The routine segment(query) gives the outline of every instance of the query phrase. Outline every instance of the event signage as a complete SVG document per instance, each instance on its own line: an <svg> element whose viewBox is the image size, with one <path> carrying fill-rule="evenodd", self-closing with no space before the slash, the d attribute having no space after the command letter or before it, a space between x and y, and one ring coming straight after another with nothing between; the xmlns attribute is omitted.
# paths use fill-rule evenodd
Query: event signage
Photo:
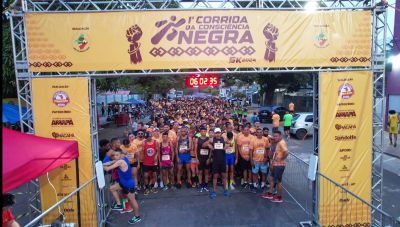
<svg viewBox="0 0 400 227"><path fill-rule="evenodd" d="M302 11L227 10L166 11L99 12L81 13L26 13L26 22L29 68L31 72L60 72L163 69L262 67L312 67L371 66L371 11L321 11L310 13ZM54 104L60 105L68 105L68 98Z"/></svg>
<svg viewBox="0 0 400 227"><path fill-rule="evenodd" d="M197 87L218 87L220 83L220 79L218 75L214 74L208 74L204 75L198 74L193 74L186 77L186 86L190 88Z"/></svg>
<svg viewBox="0 0 400 227"><path fill-rule="evenodd" d="M355 71L353 72L328 72L320 74L320 152L319 156L320 160L320 172L357 195L366 201L371 201L372 123L372 73L365 71ZM325 179L320 177L319 188L319 220L322 226L370 226L370 208L359 200L347 193L343 193L338 187L332 187L332 184ZM349 217L343 220L339 217Z"/></svg>
<svg viewBox="0 0 400 227"><path fill-rule="evenodd" d="M40 188L42 211L46 210L60 200L93 177L92 149L90 127L89 95L88 78L34 78L32 81L32 88L35 134L44 137L65 140L73 140L78 141L79 151L79 157L77 161L72 161L49 173L49 180L46 175L40 178ZM78 198L76 195L61 206L61 211L66 218L65 223L78 223L82 226L97 226L95 195L95 185L91 184L81 191ZM43 224L50 224L60 217L59 209L55 209L54 211L44 217Z"/></svg>

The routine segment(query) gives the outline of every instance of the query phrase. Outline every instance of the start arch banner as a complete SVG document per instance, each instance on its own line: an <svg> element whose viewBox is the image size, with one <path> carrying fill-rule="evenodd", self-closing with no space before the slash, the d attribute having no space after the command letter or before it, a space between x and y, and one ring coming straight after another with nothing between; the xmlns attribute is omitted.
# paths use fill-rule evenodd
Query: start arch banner
<svg viewBox="0 0 400 227"><path fill-rule="evenodd" d="M274 67L308 67L369 66L371 62L371 11L321 11L317 12L295 11L231 10L194 10L192 11L140 11L118 12L68 13L26 13L26 21L29 67L32 72L106 71L113 70L178 69L193 68Z"/></svg>

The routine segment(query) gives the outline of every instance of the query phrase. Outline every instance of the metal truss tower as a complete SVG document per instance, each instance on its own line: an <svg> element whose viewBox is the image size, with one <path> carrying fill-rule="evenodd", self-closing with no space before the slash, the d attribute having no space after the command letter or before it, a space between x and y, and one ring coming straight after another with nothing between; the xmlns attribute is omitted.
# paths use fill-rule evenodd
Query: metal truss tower
<svg viewBox="0 0 400 227"><path fill-rule="evenodd" d="M21 104L25 103L27 111L24 115L20 115L21 128L27 128L29 133L34 133L31 82L34 77L71 77L78 76L90 78L91 110L91 127L94 161L98 161L97 140L97 114L95 110L95 97L96 91L95 78L106 77L160 75L195 73L235 73L262 72L266 73L293 72L347 71L358 70L371 70L374 76L373 83L373 144L372 185L372 205L382 209L383 171L382 159L383 153L383 134L385 87L385 79L386 25L386 8L382 2L375 0L315 0L318 5L316 10L335 11L341 11L345 10L354 11L366 10L372 13L372 61L370 67L296 67L274 68L265 67L257 68L199 68L187 70L177 69L128 71L129 70L100 72L94 71L81 72L37 73L30 72L28 68L28 54L26 32L24 19L25 13L34 12L50 12L54 13L77 12L133 11L142 10L160 10L177 9L182 10L205 9L245 9L274 10L286 10L299 11L304 10L308 0L197 0L191 1L183 0L58 0L19 0L12 11L10 19L15 68L18 99L21 114ZM31 193L35 197L30 200L32 209L40 211L40 204L38 182L34 181L30 187ZM378 214L372 214L373 226L381 223L382 217ZM314 139L314 154L319 152L318 139ZM314 97L318 100L318 86L314 86ZM314 84L318 84L318 77L314 77ZM314 107L318 109L318 101L314 101ZM315 122L318 126L318 116Z"/></svg>

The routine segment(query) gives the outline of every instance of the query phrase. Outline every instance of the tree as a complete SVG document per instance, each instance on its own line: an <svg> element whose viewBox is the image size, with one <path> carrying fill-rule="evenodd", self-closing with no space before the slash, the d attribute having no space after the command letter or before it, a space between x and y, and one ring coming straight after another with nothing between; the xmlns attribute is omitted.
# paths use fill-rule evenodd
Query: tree
<svg viewBox="0 0 400 227"><path fill-rule="evenodd" d="M10 25L8 20L5 20L4 16L3 14L2 30L3 34L2 41L3 50L1 51L3 52L2 59L2 85L3 83L2 92L3 98L12 98L17 97L16 80L15 75L15 71L14 67L12 47L11 34Z"/></svg>

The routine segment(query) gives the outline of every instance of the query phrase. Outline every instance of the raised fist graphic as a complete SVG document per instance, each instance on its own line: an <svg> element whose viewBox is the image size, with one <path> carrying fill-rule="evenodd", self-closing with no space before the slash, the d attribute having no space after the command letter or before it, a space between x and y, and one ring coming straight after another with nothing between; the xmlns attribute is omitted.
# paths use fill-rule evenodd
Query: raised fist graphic
<svg viewBox="0 0 400 227"><path fill-rule="evenodd" d="M269 23L264 27L263 33L267 40L266 45L266 49L264 57L265 60L269 62L275 61L275 54L277 50L275 42L277 39L279 35L279 30L273 25Z"/></svg>
<svg viewBox="0 0 400 227"><path fill-rule="evenodd" d="M142 60L142 58L140 52L140 43L138 42L142 35L143 34L141 28L137 25L133 25L135 26L131 26L126 32L126 36L129 43L130 41L130 48L128 51L128 52L130 55L131 64L136 64L141 62Z"/></svg>

